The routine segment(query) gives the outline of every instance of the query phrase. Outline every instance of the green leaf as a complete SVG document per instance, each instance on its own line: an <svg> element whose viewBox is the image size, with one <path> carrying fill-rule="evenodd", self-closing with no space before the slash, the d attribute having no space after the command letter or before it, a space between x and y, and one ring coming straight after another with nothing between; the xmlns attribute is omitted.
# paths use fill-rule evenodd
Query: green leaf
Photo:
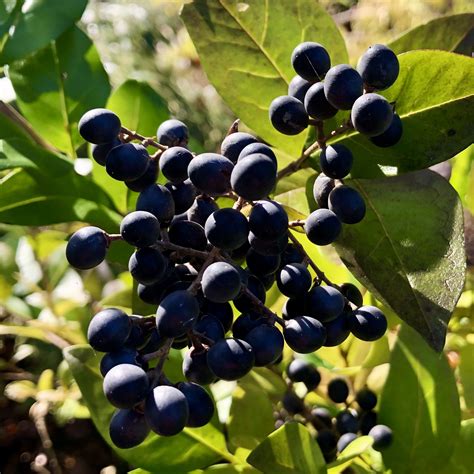
<svg viewBox="0 0 474 474"><path fill-rule="evenodd" d="M0 140L0 171L19 167L22 168L30 168L45 176L58 177L65 174L71 170L71 162L61 155L50 152L34 144L25 138L10 138L8 141L4 140Z"/></svg>
<svg viewBox="0 0 474 474"><path fill-rule="evenodd" d="M128 80L119 86L111 95L107 103L107 108L115 112L120 118L124 126L131 130L136 131L145 136L149 137L156 136L157 129L161 122L169 118L169 112L166 104L159 94L154 90L147 83L134 80Z"/></svg>
<svg viewBox="0 0 474 474"><path fill-rule="evenodd" d="M454 375L444 355L437 354L430 349L419 335L408 327L404 326L401 330L391 356L390 370L381 398L379 414L380 422L392 428L394 435L393 445L383 452L385 466L398 474L410 473L434 472L447 463L457 443L460 426L460 408Z"/></svg>
<svg viewBox="0 0 474 474"><path fill-rule="evenodd" d="M60 150L68 152L71 156L75 156L75 150L83 141L77 130L77 124L82 115L89 109L104 106L110 91L108 77L103 67L98 54L90 39L78 27L73 27L62 34L55 42L24 60L10 66L8 72L17 96L17 102L21 111L39 134Z"/></svg>
<svg viewBox="0 0 474 474"><path fill-rule="evenodd" d="M452 170L450 182L459 194L463 206L469 210L474 215L474 145L471 145L456 156L452 161Z"/></svg>
<svg viewBox="0 0 474 474"><path fill-rule="evenodd" d="M354 180L347 183L359 190L365 201L367 208L366 216L360 224L343 226L343 235L336 241L336 249L349 270L372 292L391 307L399 317L419 332L435 350L440 351L444 345L447 323L461 293L465 276L465 262L462 207L457 194L446 180L434 172L424 170L397 177L372 180Z"/></svg>
<svg viewBox="0 0 474 474"><path fill-rule="evenodd" d="M364 453L372 446L373 442L373 438L368 436L360 436L350 443L337 457L335 461L331 462L328 467L330 473L332 468L339 467L341 470L336 472L342 472L341 468L346 467L350 465L352 460L357 457Z"/></svg>
<svg viewBox="0 0 474 474"><path fill-rule="evenodd" d="M474 363L473 365L474 357L474 344L467 343L464 347L461 348L460 353L461 359L459 367L459 374L463 388L463 394L466 406L468 410L474 410Z"/></svg>
<svg viewBox="0 0 474 474"><path fill-rule="evenodd" d="M397 54L412 50L425 49L442 50L456 52L470 56L472 52L472 46L474 38L474 13L465 13L454 15L441 17L418 26L410 30L387 45Z"/></svg>
<svg viewBox="0 0 474 474"><path fill-rule="evenodd" d="M305 141L307 132L295 137L284 136L273 129L268 116L269 105L275 97L287 94L287 86L294 74L290 59L294 47L302 41L315 41L323 43L328 50L334 64L347 62L347 54L343 39L330 15L313 0L282 0L278 2L237 2L230 0L197 0L183 8L182 17L196 48L209 79L235 114L262 138L280 149L298 155Z"/></svg>
<svg viewBox="0 0 474 474"><path fill-rule="evenodd" d="M71 164L68 173L59 177L48 177L33 171L18 170L11 173L4 178L0 180L0 221L9 224L35 226L75 221L81 221L96 225L109 232L116 232L122 217L114 210L114 206L109 197L101 188L87 178L76 174Z"/></svg>
<svg viewBox="0 0 474 474"><path fill-rule="evenodd" d="M309 432L302 424L293 422L291 423L286 423L270 435L256 448L251 452L247 459L251 465L264 472L270 472L273 474L305 474L309 473L316 474L322 474L327 472L325 461L317 444Z"/></svg>
<svg viewBox="0 0 474 474"><path fill-rule="evenodd" d="M123 458L133 466L142 469L165 474L174 474L178 472L186 472L199 468L203 468L220 460L225 459L231 462L237 461L227 450L223 434L210 423L203 428L193 429L186 428L181 434L171 437L161 437L152 433L140 446L126 450L118 449L112 445L108 432L108 425L114 410L103 394L102 387L102 379L98 368L99 358L89 345L72 346L64 350L64 356L81 391L83 399L90 411L92 420L103 437L119 454Z"/></svg>
<svg viewBox="0 0 474 474"><path fill-rule="evenodd" d="M267 393L254 385L248 383L246 384L237 386L232 393L232 403L227 427L228 431L229 440L232 446L253 449L274 430L273 408Z"/></svg>
<svg viewBox="0 0 474 474"><path fill-rule="evenodd" d="M401 140L393 147L381 148L372 144L368 138L357 133L353 133L338 140L351 149L354 156L354 165L351 173L351 177L370 178L386 175L400 174L415 170L423 169L451 158L468 146L474 141L474 77L474 61L470 58L452 53L440 51L414 51L400 55L400 76L392 87L382 93L395 107L403 122L403 134ZM313 158L310 163L314 169L318 169L320 163Z"/></svg>
<svg viewBox="0 0 474 474"><path fill-rule="evenodd" d="M42 48L55 39L79 20L87 4L87 0L75 0L71 2L65 2L61 0L18 0L8 19L4 23L15 27L9 29L8 34L0 40L1 49L0 54L0 64L6 64L25 57L29 54ZM0 31L4 35L3 27Z"/></svg>

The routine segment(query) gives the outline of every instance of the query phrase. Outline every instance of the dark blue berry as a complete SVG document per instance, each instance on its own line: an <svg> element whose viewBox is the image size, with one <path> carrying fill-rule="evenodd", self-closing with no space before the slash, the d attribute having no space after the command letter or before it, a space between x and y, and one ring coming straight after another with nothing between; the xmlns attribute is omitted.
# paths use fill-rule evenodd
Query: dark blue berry
<svg viewBox="0 0 474 474"><path fill-rule="evenodd" d="M363 93L363 83L362 79L357 71L348 65L342 64L333 67L327 72L324 83L324 91L327 101L334 107L341 110L347 110L351 109L354 103Z"/></svg>
<svg viewBox="0 0 474 474"><path fill-rule="evenodd" d="M399 62L397 57L393 51L385 45L376 44L369 47L360 59L358 64L357 69L361 76L365 85L372 89L383 90L391 86L396 80L399 74Z"/></svg>
<svg viewBox="0 0 474 474"><path fill-rule="evenodd" d="M257 276L263 276L275 273L278 269L280 265L281 259L279 255L273 256L262 255L253 249L250 249L247 254L246 260L247 262L247 267L250 272Z"/></svg>
<svg viewBox="0 0 474 474"><path fill-rule="evenodd" d="M187 126L182 122L178 120L174 119L170 119L165 121L158 127L157 132L157 138L160 144L170 147L178 146L182 147L186 147L189 139L189 134Z"/></svg>
<svg viewBox="0 0 474 474"><path fill-rule="evenodd" d="M103 378L109 370L117 365L122 364L130 364L140 366L138 359L138 354L136 350L128 347L124 347L115 351L106 353L101 360L100 365L100 371Z"/></svg>
<svg viewBox="0 0 474 474"><path fill-rule="evenodd" d="M324 346L329 347L333 347L339 345L346 340L350 333L349 314L344 310L339 316L332 320L328 322L324 323L325 328L327 337Z"/></svg>
<svg viewBox="0 0 474 474"><path fill-rule="evenodd" d="M356 395L356 400L361 409L365 411L369 411L375 408L377 401L377 396L374 392L367 388L365 388L358 391Z"/></svg>
<svg viewBox="0 0 474 474"><path fill-rule="evenodd" d="M336 179L341 179L351 172L353 161L353 156L350 150L345 146L341 144L337 144L333 145L330 145L320 153L320 165L323 172L328 177Z"/></svg>
<svg viewBox="0 0 474 474"><path fill-rule="evenodd" d="M337 450L338 452L342 452L349 444L357 438L356 434L351 432L347 432L340 437L337 443Z"/></svg>
<svg viewBox="0 0 474 474"><path fill-rule="evenodd" d="M338 237L342 229L342 225L340 220L336 214L332 211L327 209L318 209L311 213L306 220L304 228L308 239L313 243L320 246L329 244L335 241Z"/></svg>
<svg viewBox="0 0 474 474"><path fill-rule="evenodd" d="M250 312L241 314L234 322L232 326L232 333L236 338L245 340L248 334L255 328L263 324L267 324L268 320L259 313L252 313Z"/></svg>
<svg viewBox="0 0 474 474"><path fill-rule="evenodd" d="M146 285L150 285L157 282L162 279L166 272L168 263L159 250L149 247L141 248L134 252L130 258L128 268L133 278L140 283Z"/></svg>
<svg viewBox="0 0 474 474"><path fill-rule="evenodd" d="M354 311L350 319L350 326L352 334L358 338L365 341L373 341L382 337L385 333L387 329L387 321L385 315L377 308L373 306L363 306Z"/></svg>
<svg viewBox="0 0 474 474"><path fill-rule="evenodd" d="M388 426L384 425L377 425L372 428L368 434L370 436L374 439L373 448L378 451L383 451L391 445L393 441L393 432Z"/></svg>
<svg viewBox="0 0 474 474"><path fill-rule="evenodd" d="M268 365L273 363L282 355L284 344L284 340L280 331L273 325L262 324L251 330L245 337L245 341L251 345L255 356L255 366L259 367Z"/></svg>
<svg viewBox="0 0 474 474"><path fill-rule="evenodd" d="M293 382L300 382L304 383L309 391L315 390L319 384L321 380L321 376L318 370L310 363L302 359L294 359L288 366L286 370L289 379Z"/></svg>
<svg viewBox="0 0 474 474"><path fill-rule="evenodd" d="M291 391L287 391L284 396L282 400L282 404L284 409L291 415L300 414L304 412L305 408L304 401L293 392Z"/></svg>
<svg viewBox="0 0 474 474"><path fill-rule="evenodd" d="M112 441L117 448L126 449L140 445L146 438L150 431L143 414L133 409L119 409L113 414L109 427L109 434Z"/></svg>
<svg viewBox="0 0 474 474"><path fill-rule="evenodd" d="M349 394L349 388L345 379L341 378L333 378L329 383L327 388L327 392L329 397L333 402L337 403L341 403L345 402Z"/></svg>
<svg viewBox="0 0 474 474"><path fill-rule="evenodd" d="M350 410L343 410L337 414L336 419L336 426L337 430L341 435L347 433L357 433L359 426L358 418L357 413Z"/></svg>
<svg viewBox="0 0 474 474"><path fill-rule="evenodd" d="M370 137L370 141L375 145L383 148L392 146L399 142L401 138L403 132L403 128L402 121L398 115L394 112L392 120L389 127L381 134L376 136Z"/></svg>
<svg viewBox="0 0 474 474"><path fill-rule="evenodd" d="M324 91L324 85L322 82L318 82L310 87L305 96L304 101L304 106L309 116L318 120L326 120L333 117L337 114L338 110L330 104L326 98Z"/></svg>
<svg viewBox="0 0 474 474"><path fill-rule="evenodd" d="M66 257L70 265L75 268L83 270L93 268L100 264L105 258L109 242L105 233L102 229L92 226L86 226L75 232L68 241L66 249Z"/></svg>
<svg viewBox="0 0 474 474"><path fill-rule="evenodd" d="M221 379L230 381L240 379L250 371L254 365L255 359L252 347L246 342L239 339L230 338L219 341L210 348L208 354L208 363L209 367L216 377Z"/></svg>
<svg viewBox="0 0 474 474"><path fill-rule="evenodd" d="M78 124L79 133L85 140L91 143L98 144L109 143L115 140L120 132L121 128L121 124L120 120L116 114L109 110L101 108L98 108L87 111L81 118Z"/></svg>
<svg viewBox="0 0 474 474"><path fill-rule="evenodd" d="M166 225L170 222L174 215L175 211L174 201L170 192L167 188L159 184L155 184L146 188L139 194L136 206L136 210L146 211L152 213L159 221L161 225Z"/></svg>
<svg viewBox="0 0 474 474"><path fill-rule="evenodd" d="M357 99L353 105L351 112L351 120L355 129L359 132L370 137L378 136L387 130L392 123L393 115L393 109L389 102L382 96L374 93L367 93Z"/></svg>
<svg viewBox="0 0 474 474"><path fill-rule="evenodd" d="M300 316L293 319L286 321L283 333L286 342L290 348L299 353L308 353L313 352L320 348L325 342L326 335L324 327L319 321L307 316Z"/></svg>
<svg viewBox="0 0 474 474"><path fill-rule="evenodd" d="M230 189L230 179L234 166L232 162L227 158L221 155L214 153L203 153L195 157L190 163L188 167L189 178L195 187L202 192L210 196L218 196L227 193Z"/></svg>
<svg viewBox="0 0 474 474"><path fill-rule="evenodd" d="M189 414L186 426L191 427L200 427L205 425L210 422L214 413L214 403L208 392L199 385L195 383L187 382L180 382L176 387L185 395L189 409Z"/></svg>
<svg viewBox="0 0 474 474"><path fill-rule="evenodd" d="M357 190L346 185L342 185L334 188L329 195L329 209L336 214L339 219L344 223L349 224L356 224L364 219L366 212L366 208L365 201Z"/></svg>
<svg viewBox="0 0 474 474"><path fill-rule="evenodd" d="M328 208L328 199L330 192L334 189L335 185L335 181L327 176L323 173L320 173L317 177L314 183L313 188L313 196L319 208Z"/></svg>
<svg viewBox="0 0 474 474"><path fill-rule="evenodd" d="M331 65L330 57L327 51L321 44L313 42L303 42L296 47L292 52L291 61L293 67L297 74L310 82L314 82L321 81L329 69Z"/></svg>
<svg viewBox="0 0 474 474"><path fill-rule="evenodd" d="M131 190L137 192L141 192L150 186L156 183L158 176L158 164L156 160L149 159L146 171L137 179L129 181L125 181L126 186Z"/></svg>
<svg viewBox="0 0 474 474"><path fill-rule="evenodd" d="M201 305L201 310L202 314L207 315L211 315L217 318L221 323L223 327L225 332L229 331L232 325L233 319L233 313L231 305L228 303L217 303L204 299Z"/></svg>
<svg viewBox="0 0 474 474"><path fill-rule="evenodd" d="M337 439L335 434L331 431L322 429L324 430L319 431L317 435L316 440L323 454L329 454L336 450L337 443Z"/></svg>
<svg viewBox="0 0 474 474"><path fill-rule="evenodd" d="M342 294L351 302L358 307L362 305L363 301L363 297L359 289L354 284L350 283L343 283L339 288Z"/></svg>
<svg viewBox="0 0 474 474"><path fill-rule="evenodd" d="M211 197L205 196L197 196L194 202L188 210L186 214L188 220L192 221L204 226L207 220L211 214L219 209L219 208L215 201Z"/></svg>
<svg viewBox="0 0 474 474"><path fill-rule="evenodd" d="M265 288L263 284L256 276L250 275L247 282L246 286L249 291L258 299L263 303L265 303L266 297L266 292ZM252 311L254 308L254 303L245 293L241 293L237 298L235 298L233 302L236 309L242 312Z"/></svg>
<svg viewBox="0 0 474 474"><path fill-rule="evenodd" d="M277 281L278 287L282 294L291 298L304 297L305 293L310 289L312 281L311 275L305 265L298 263L292 263L294 264L289 264L283 267L278 274Z"/></svg>
<svg viewBox="0 0 474 474"><path fill-rule="evenodd" d="M106 158L106 171L114 179L122 181L132 181L141 177L147 170L150 158L146 149L146 148L139 144L129 143L125 143L111 149Z"/></svg>
<svg viewBox="0 0 474 474"><path fill-rule="evenodd" d="M215 342L219 340L224 338L225 334L224 328L220 322L217 317L210 315L206 315L196 322L194 326L194 331Z"/></svg>
<svg viewBox="0 0 474 474"><path fill-rule="evenodd" d="M154 432L162 436L172 436L177 434L182 431L188 422L189 412L189 408L187 400L185 396L181 391L174 387L162 385L154 388L146 399L144 412L147 423Z"/></svg>
<svg viewBox="0 0 474 474"><path fill-rule="evenodd" d="M207 220L205 226L205 233L208 241L214 246L227 251L233 250L238 248L248 241L249 225L247 219L240 211L230 208L224 208L212 213Z"/></svg>
<svg viewBox="0 0 474 474"><path fill-rule="evenodd" d="M337 289L330 286L314 286L307 296L307 310L309 315L324 323L331 321L338 317L342 312L345 305L345 301L343 296Z"/></svg>
<svg viewBox="0 0 474 474"><path fill-rule="evenodd" d="M307 128L309 121L308 115L302 102L294 97L288 95L275 98L270 105L269 112L269 116L273 127L281 133L287 135L297 135Z"/></svg>
<svg viewBox="0 0 474 474"><path fill-rule="evenodd" d="M121 223L120 230L122 237L126 242L136 247L147 247L152 245L159 239L160 233L160 225L158 219L151 213L144 211L136 211L125 216Z"/></svg>
<svg viewBox="0 0 474 474"><path fill-rule="evenodd" d="M267 240L261 239L255 235L251 230L249 233L249 240L251 247L259 253L263 255L272 256L280 255L287 248L288 242L288 236L287 232L278 238L274 240Z"/></svg>
<svg viewBox="0 0 474 474"><path fill-rule="evenodd" d="M276 183L276 167L273 161L268 156L257 153L249 155L238 161L233 170L231 176L231 185L233 190L241 197L247 200L256 200L266 198L272 190Z"/></svg>
<svg viewBox="0 0 474 474"><path fill-rule="evenodd" d="M359 428L362 435L367 435L374 426L377 425L377 413L373 411L366 411L368 412L363 412L360 417Z"/></svg>
<svg viewBox="0 0 474 474"><path fill-rule="evenodd" d="M309 82L298 75L297 75L292 78L289 84L288 89L288 95L294 97L300 101L304 103L306 93L311 86L311 82Z"/></svg>
<svg viewBox="0 0 474 474"><path fill-rule="evenodd" d="M221 154L227 158L235 164L237 161L242 150L248 145L257 142L257 139L253 136L247 133L243 132L235 132L227 136L223 141L221 145Z"/></svg>
<svg viewBox="0 0 474 474"><path fill-rule="evenodd" d="M202 276L202 292L207 299L216 303L225 303L235 298L239 294L241 287L241 278L239 273L233 265L225 262L215 262L208 266L205 270Z"/></svg>
<svg viewBox="0 0 474 474"><path fill-rule="evenodd" d="M183 182L175 184L171 183L166 183L165 186L170 192L173 198L175 206L175 210L176 214L181 214L186 212L193 204L197 194L197 190L189 179L188 179Z"/></svg>
<svg viewBox="0 0 474 474"><path fill-rule="evenodd" d="M162 153L159 159L159 166L160 170L165 177L173 183L180 183L184 181L188 178L188 166L193 158L192 153L187 149L179 146L175 146L169 148Z"/></svg>
<svg viewBox="0 0 474 474"><path fill-rule="evenodd" d="M207 239L203 228L199 223L184 220L175 222L172 223L169 229L169 239L171 243L179 246L202 251L206 250L207 244Z"/></svg>
<svg viewBox="0 0 474 474"><path fill-rule="evenodd" d="M156 319L157 329L160 334L165 337L169 337L173 338L183 336L192 325L199 315L199 305L197 299L186 290L179 290L171 293L164 298L158 307L156 314Z"/></svg>
<svg viewBox="0 0 474 474"><path fill-rule="evenodd" d="M288 217L286 211L280 204L275 201L269 200L262 200L256 202L252 208L249 215L249 227L251 232L260 239L265 240L275 240L280 238L285 235L288 229Z"/></svg>
<svg viewBox="0 0 474 474"><path fill-rule="evenodd" d="M200 385L206 385L212 383L216 380L216 376L212 372L209 367L207 361L207 349L200 350L192 349L185 353L182 366L183 374L188 381L196 383Z"/></svg>
<svg viewBox="0 0 474 474"><path fill-rule="evenodd" d="M267 145L258 142L256 143L252 143L246 146L239 154L238 161L242 160L244 158L249 155L258 154L262 154L270 158L274 163L277 167L277 159L275 154L271 148Z"/></svg>
<svg viewBox="0 0 474 474"><path fill-rule="evenodd" d="M111 404L119 408L131 408L140 402L146 397L149 387L149 383L147 375L143 369L135 365L129 364L119 364L109 370L104 377L103 385L104 393Z"/></svg>
<svg viewBox="0 0 474 474"><path fill-rule="evenodd" d="M131 331L131 321L128 315L121 310L116 308L109 308L101 311L93 317L89 324L87 335L89 343L95 350L102 352L109 352L122 349Z"/></svg>
<svg viewBox="0 0 474 474"><path fill-rule="evenodd" d="M107 143L97 144L92 146L92 155L95 161L102 166L105 166L107 154L109 153L111 149L121 144L121 142L117 137L112 141Z"/></svg>

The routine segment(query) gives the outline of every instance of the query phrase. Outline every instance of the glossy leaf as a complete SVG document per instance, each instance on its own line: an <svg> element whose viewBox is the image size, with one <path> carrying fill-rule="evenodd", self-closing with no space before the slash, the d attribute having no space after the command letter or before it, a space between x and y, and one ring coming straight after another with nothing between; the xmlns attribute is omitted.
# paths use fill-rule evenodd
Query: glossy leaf
<svg viewBox="0 0 474 474"><path fill-rule="evenodd" d="M474 13L465 13L454 15L441 17L430 21L425 24L415 27L388 44L389 47L397 54L411 50L426 49L452 51L470 56L472 52L472 46L474 39Z"/></svg>
<svg viewBox="0 0 474 474"><path fill-rule="evenodd" d="M120 215L114 210L114 206L107 194L98 186L90 180L76 174L71 164L69 172L59 177L48 177L31 170L27 171L23 170L14 171L0 181L0 221L8 224L36 226L75 221L81 221L96 225L110 232L116 232L121 219Z"/></svg>
<svg viewBox="0 0 474 474"><path fill-rule="evenodd" d="M433 172L426 170L393 178L373 180L354 180L347 183L358 189L366 202L367 212L362 222L355 225L344 225L342 235L336 243L336 249L344 262L366 287L390 306L398 316L420 333L435 350L440 351L444 345L447 323L461 293L464 284L465 264L462 207L457 194L445 179Z"/></svg>
<svg viewBox="0 0 474 474"><path fill-rule="evenodd" d="M84 142L77 131L77 124L82 115L89 109L104 106L110 91L108 79L95 47L87 36L76 26L65 32L49 46L35 53L23 61L10 66L8 72L17 96L17 101L21 111L39 134L57 148L73 156L78 145Z"/></svg>
<svg viewBox="0 0 474 474"><path fill-rule="evenodd" d="M71 169L71 165L70 161L60 155L48 151L34 144L25 138L10 138L8 141L4 140L0 140L0 171L19 167L22 168L32 169L41 174L46 176L57 177L67 173Z"/></svg>
<svg viewBox="0 0 474 474"><path fill-rule="evenodd" d="M114 410L105 397L102 390L102 379L98 370L99 357L90 346L83 345L70 347L64 351L65 358L81 391L83 399L90 411L92 420L103 437L119 454L123 458L129 462L132 466L153 472L168 474L179 472L188 472L194 469L202 468L222 459L234 461L233 457L227 450L223 434L211 424L199 429L185 429L183 433L172 437L161 437L152 433L140 446L126 450L118 449L112 445L108 432L108 425Z"/></svg>
<svg viewBox="0 0 474 474"><path fill-rule="evenodd" d="M467 343L464 347L461 348L460 353L461 359L459 367L459 375L462 383L464 399L467 409L474 410L474 363L473 365L474 357L474 344Z"/></svg>
<svg viewBox="0 0 474 474"><path fill-rule="evenodd" d="M270 472L273 474L304 474L308 473L317 474L322 474L327 472L325 462L320 449L308 430L301 424L293 422L291 423L286 423L267 437L264 441L251 452L247 460L251 465L264 472Z"/></svg>
<svg viewBox="0 0 474 474"><path fill-rule="evenodd" d="M341 469L350 465L352 460L357 457L364 453L372 446L373 442L373 438L366 436L360 436L352 442L338 455L336 460L330 463L328 467L330 473L332 468L339 467L341 470L337 472L343 472Z"/></svg>
<svg viewBox="0 0 474 474"><path fill-rule="evenodd" d="M373 145L368 138L357 133L353 133L338 140L352 150L354 157L354 165L351 173L351 177L371 178L404 173L415 170L423 169L451 158L471 144L474 140L474 129L471 125L474 121L474 61L470 58L452 53L440 51L414 51L399 55L400 75L394 85L382 93L395 107L402 120L403 126L403 134L401 140L393 147L381 148ZM313 158L310 165L315 169L319 169L319 160Z"/></svg>
<svg viewBox="0 0 474 474"><path fill-rule="evenodd" d="M267 393L257 386L248 383L242 386L240 385L235 388L232 394L232 403L229 417L227 425L229 440L232 446L253 449L274 430L273 408Z"/></svg>
<svg viewBox="0 0 474 474"><path fill-rule="evenodd" d="M169 113L165 102L156 91L151 88L149 84L133 80L128 80L118 87L112 94L107 102L107 108L115 112L120 118L124 126L131 130L136 131L145 136L149 137L156 136L157 129L161 122L169 118Z"/></svg>
<svg viewBox="0 0 474 474"><path fill-rule="evenodd" d="M444 355L433 352L418 334L405 325L401 330L391 356L390 370L381 398L379 414L380 422L392 428L394 435L393 444L382 453L386 467L399 474L418 472L436 472L439 467L446 465L457 443L460 426L460 413L458 397L454 375Z"/></svg>
<svg viewBox="0 0 474 474"><path fill-rule="evenodd" d="M287 87L294 74L290 60L292 49L303 40L321 42L329 51L333 64L347 62L347 54L342 37L330 15L313 0L284 0L277 2L236 2L229 0L197 0L183 8L182 17L190 34L209 79L235 114L261 137L278 148L294 155L299 153L305 141L307 132L294 137L285 136L274 130L269 120L268 109L271 102L275 97L287 94Z"/></svg>
<svg viewBox="0 0 474 474"><path fill-rule="evenodd" d="M0 53L0 64L6 64L25 57L29 54L46 46L79 20L87 4L87 0L75 0L71 2L65 2L61 0L31 0L29 1L16 1L16 7L11 10L9 16L4 19L0 34L8 34L4 40L3 47ZM15 28L10 28L13 24Z"/></svg>

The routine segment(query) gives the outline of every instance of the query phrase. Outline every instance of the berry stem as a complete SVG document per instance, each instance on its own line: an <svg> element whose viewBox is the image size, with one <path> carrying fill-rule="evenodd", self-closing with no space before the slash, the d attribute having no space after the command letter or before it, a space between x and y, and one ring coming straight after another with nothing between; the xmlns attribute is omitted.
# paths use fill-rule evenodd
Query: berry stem
<svg viewBox="0 0 474 474"><path fill-rule="evenodd" d="M284 320L278 316L267 307L245 286L242 291L246 296L252 303L261 314L268 317L272 320L278 322L282 327L286 324Z"/></svg>
<svg viewBox="0 0 474 474"><path fill-rule="evenodd" d="M192 294L196 294L201 284L201 280L204 272L209 265L213 263L217 258L218 260L219 249L214 246L208 254L206 259L203 263L195 279L191 285L187 290Z"/></svg>
<svg viewBox="0 0 474 474"><path fill-rule="evenodd" d="M158 352L160 352L158 361L154 369L153 386L156 384L162 375L162 372L164 364L167 359L174 339L170 338L166 340L164 345Z"/></svg>
<svg viewBox="0 0 474 474"><path fill-rule="evenodd" d="M234 204L233 207L233 209L241 211L240 210L245 206L246 202L242 197L238 197L238 198Z"/></svg>
<svg viewBox="0 0 474 474"><path fill-rule="evenodd" d="M121 129L121 134L126 135L125 139L126 141L135 140L140 140L144 146L152 146L161 150L165 150L169 148L159 143L155 140L151 138L143 136L135 131L132 131L122 126Z"/></svg>
<svg viewBox="0 0 474 474"><path fill-rule="evenodd" d="M238 132L239 125L240 123L240 119L236 119L229 128L226 134L226 137L234 133Z"/></svg>
<svg viewBox="0 0 474 474"><path fill-rule="evenodd" d="M288 234L289 238L298 249L305 257L308 263L315 272L318 280L321 282L322 281L331 286L335 286L325 275L324 273L316 264L310 257L302 245L292 233L291 230Z"/></svg>
<svg viewBox="0 0 474 474"><path fill-rule="evenodd" d="M303 219L297 219L299 220L289 221L288 226L289 228L296 227L301 227L305 225L305 220Z"/></svg>
<svg viewBox="0 0 474 474"><path fill-rule="evenodd" d="M290 163L279 171L277 175L277 181L302 169L305 162L315 151L324 147L320 146L323 142L325 148L327 140L345 133L353 128L351 123L347 122L338 127L337 129L330 132L329 136L325 136L319 129L322 130L323 122L317 120L315 124L318 137L316 141L303 151L299 158Z"/></svg>
<svg viewBox="0 0 474 474"><path fill-rule="evenodd" d="M185 247L179 246L168 241L157 241L153 246L162 249L174 251L180 254L205 260L208 258L209 252L201 251L196 250Z"/></svg>

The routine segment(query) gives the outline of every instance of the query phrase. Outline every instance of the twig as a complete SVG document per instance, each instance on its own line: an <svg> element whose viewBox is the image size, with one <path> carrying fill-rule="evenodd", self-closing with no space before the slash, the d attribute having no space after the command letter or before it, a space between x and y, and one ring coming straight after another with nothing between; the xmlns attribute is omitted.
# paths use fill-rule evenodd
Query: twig
<svg viewBox="0 0 474 474"><path fill-rule="evenodd" d="M330 133L328 137L325 136L322 129L322 121L317 121L315 125L317 131L318 137L316 141L306 149L302 153L299 158L289 164L278 172L277 177L277 181L301 169L306 160L317 150L325 147L327 140L339 135L340 135L353 128L350 123L344 123L335 130Z"/></svg>
<svg viewBox="0 0 474 474"><path fill-rule="evenodd" d="M45 418L49 409L49 403L45 400L34 402L29 412L37 430L43 447L49 459L49 464L53 473L56 474L61 474L62 472L59 462L53 447L53 444L48 431Z"/></svg>
<svg viewBox="0 0 474 474"><path fill-rule="evenodd" d="M161 150L165 151L168 147L159 143L155 140L151 138L143 136L135 131L132 131L122 126L121 129L121 134L126 136L125 141L133 139L141 141L144 146L152 146Z"/></svg>
<svg viewBox="0 0 474 474"><path fill-rule="evenodd" d="M234 204L233 207L233 209L241 211L240 210L245 206L246 202L242 197L238 197L238 198Z"/></svg>
<svg viewBox="0 0 474 474"><path fill-rule="evenodd" d="M163 366L165 362L168 357L169 353L174 340L173 338L169 338L165 343L165 345L157 352L161 351L159 356L160 358L156 366L155 366L153 379L152 386L154 387L162 375Z"/></svg>
<svg viewBox="0 0 474 474"><path fill-rule="evenodd" d="M47 142L39 135L38 135L29 122L22 116L10 105L0 100L0 113L4 115L24 130L37 144L46 149L57 154L58 150L52 146Z"/></svg>
<svg viewBox="0 0 474 474"><path fill-rule="evenodd" d="M182 255L186 255L191 257L195 257L201 259L207 259L209 252L201 251L196 250L185 247L179 246L172 243L171 242L157 241L154 246L162 249L174 251Z"/></svg>
<svg viewBox="0 0 474 474"><path fill-rule="evenodd" d="M240 119L236 119L229 128L226 134L226 137L234 133L238 132L239 122L240 124Z"/></svg>
<svg viewBox="0 0 474 474"><path fill-rule="evenodd" d="M265 315L271 319L277 322L282 326L285 326L285 321L273 312L263 303L245 286L242 291L242 292L247 298L251 300L252 304L259 310L259 312Z"/></svg>
<svg viewBox="0 0 474 474"><path fill-rule="evenodd" d="M210 265L218 258L219 250L217 247L213 247L209 253L206 259L203 263L198 273L193 282L188 289L191 294L195 294L199 288L201 284L201 280L204 272L209 265Z"/></svg>
<svg viewBox="0 0 474 474"><path fill-rule="evenodd" d="M288 234L289 238L298 249L305 257L308 263L314 270L319 281L323 281L327 284L331 286L335 286L325 275L324 273L309 256L304 248L301 244L292 233L291 230Z"/></svg>
<svg viewBox="0 0 474 474"><path fill-rule="evenodd" d="M305 225L305 220L301 219L297 219L299 220L289 221L288 226L289 228L296 227L301 227Z"/></svg>

